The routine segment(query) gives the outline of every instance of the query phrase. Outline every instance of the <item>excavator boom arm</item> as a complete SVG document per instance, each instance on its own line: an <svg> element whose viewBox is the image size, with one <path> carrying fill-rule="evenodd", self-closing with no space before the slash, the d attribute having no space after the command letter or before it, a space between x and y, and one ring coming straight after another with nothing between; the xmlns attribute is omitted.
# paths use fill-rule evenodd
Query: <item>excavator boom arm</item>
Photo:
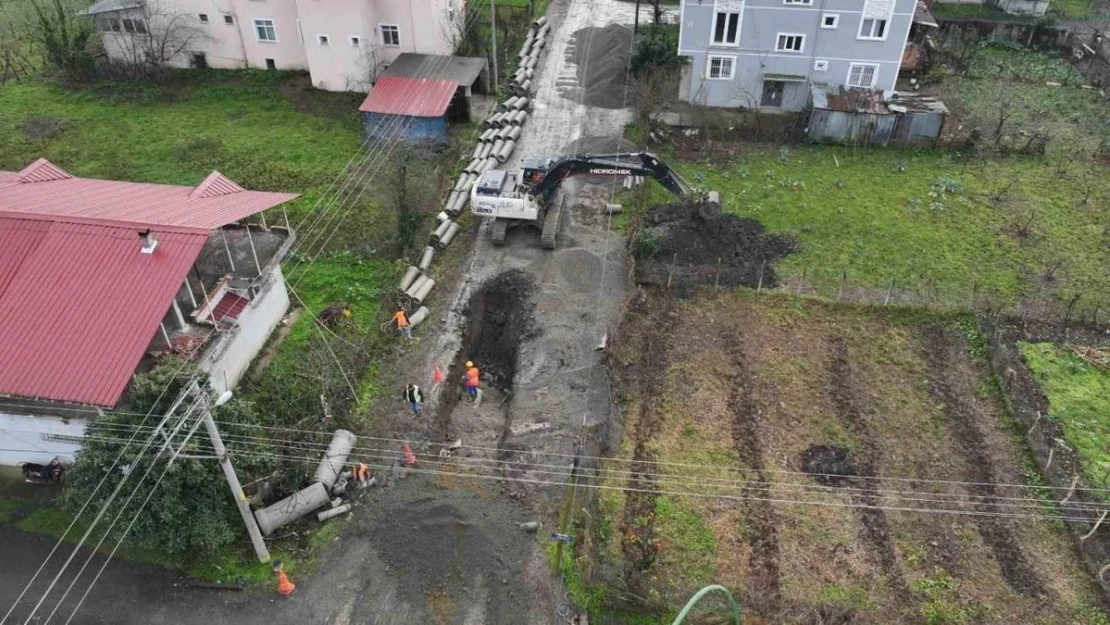
<svg viewBox="0 0 1110 625"><path fill-rule="evenodd" d="M573 175L635 176L651 177L656 180L665 188L678 196L684 196L692 193L691 187L682 179L680 175L652 154L647 152L601 155L576 155L555 160L551 163L542 177L529 189L533 195L547 199L562 181Z"/></svg>

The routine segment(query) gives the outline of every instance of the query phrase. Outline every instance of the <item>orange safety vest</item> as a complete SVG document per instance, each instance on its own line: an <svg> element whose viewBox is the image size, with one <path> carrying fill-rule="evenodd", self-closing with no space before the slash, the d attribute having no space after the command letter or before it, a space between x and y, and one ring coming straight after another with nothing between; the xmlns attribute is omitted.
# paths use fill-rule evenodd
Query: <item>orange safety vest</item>
<svg viewBox="0 0 1110 625"><path fill-rule="evenodd" d="M403 328L409 326L409 322L406 315L403 310L396 313L393 318L396 322L398 328Z"/></svg>
<svg viewBox="0 0 1110 625"><path fill-rule="evenodd" d="M477 367L472 367L467 370L466 374L467 378L467 385L470 386L477 387L479 384L479 371Z"/></svg>

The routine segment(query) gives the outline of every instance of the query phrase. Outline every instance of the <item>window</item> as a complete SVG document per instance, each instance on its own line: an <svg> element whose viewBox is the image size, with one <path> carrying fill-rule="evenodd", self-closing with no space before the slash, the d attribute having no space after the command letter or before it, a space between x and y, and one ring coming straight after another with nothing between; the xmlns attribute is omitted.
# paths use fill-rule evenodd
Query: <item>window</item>
<svg viewBox="0 0 1110 625"><path fill-rule="evenodd" d="M812 5L812 0L784 0L784 4L789 5Z"/></svg>
<svg viewBox="0 0 1110 625"><path fill-rule="evenodd" d="M353 47L361 47L361 36L349 36L350 45Z"/></svg>
<svg viewBox="0 0 1110 625"><path fill-rule="evenodd" d="M816 60L814 63L814 71L827 71L829 64L827 60Z"/></svg>
<svg viewBox="0 0 1110 625"><path fill-rule="evenodd" d="M231 15L224 15L224 20L225 24L230 25L234 25L234 17Z"/></svg>
<svg viewBox="0 0 1110 625"><path fill-rule="evenodd" d="M123 28L125 32L131 33L135 33L136 30L133 19L125 18L122 21Z"/></svg>
<svg viewBox="0 0 1110 625"><path fill-rule="evenodd" d="M885 19L876 19L864 18L861 22L859 35L858 39L870 39L881 40L885 39L887 22Z"/></svg>
<svg viewBox="0 0 1110 625"><path fill-rule="evenodd" d="M740 14L739 12L731 12L719 11L715 13L713 36L712 43L716 45L738 45Z"/></svg>
<svg viewBox="0 0 1110 625"><path fill-rule="evenodd" d="M208 24L209 22L209 18L207 14L201 13L202 14L198 14L198 18L201 24Z"/></svg>
<svg viewBox="0 0 1110 625"><path fill-rule="evenodd" d="M97 18L97 24L100 30L104 32L108 32L112 30L110 21L106 18Z"/></svg>
<svg viewBox="0 0 1110 625"><path fill-rule="evenodd" d="M783 52L802 53L804 46L805 35L797 34L779 33L777 36L776 47L776 51Z"/></svg>
<svg viewBox="0 0 1110 625"><path fill-rule="evenodd" d="M879 66L872 64L863 64L851 63L849 69L847 83L849 87L856 87L873 88L876 82Z"/></svg>
<svg viewBox="0 0 1110 625"><path fill-rule="evenodd" d="M380 31L383 45L388 46L400 46L399 30L399 26L391 24L380 24Z"/></svg>
<svg viewBox="0 0 1110 625"><path fill-rule="evenodd" d="M261 42L277 42L274 20L270 19L254 19L253 22L256 32L257 40Z"/></svg>
<svg viewBox="0 0 1110 625"><path fill-rule="evenodd" d="M821 22L821 28L826 29L833 29L837 28L839 19L839 14L823 14Z"/></svg>
<svg viewBox="0 0 1110 625"><path fill-rule="evenodd" d="M324 46L330 46L330 39L328 35L324 34L318 34L317 37L319 45Z"/></svg>
<svg viewBox="0 0 1110 625"><path fill-rule="evenodd" d="M781 81L768 81L764 80L761 98L761 106L766 107L781 107L783 96L785 89L785 82Z"/></svg>
<svg viewBox="0 0 1110 625"><path fill-rule="evenodd" d="M266 68L269 70L276 70L276 64L275 60L271 58L266 58L268 59L265 59Z"/></svg>
<svg viewBox="0 0 1110 625"><path fill-rule="evenodd" d="M114 32L121 32L120 20L116 18L109 18L109 22L110 30Z"/></svg>
<svg viewBox="0 0 1110 625"><path fill-rule="evenodd" d="M196 53L192 55L191 64L193 68L200 69L204 69L208 67L206 55L202 53Z"/></svg>
<svg viewBox="0 0 1110 625"><path fill-rule="evenodd" d="M140 19L135 19L133 21L136 32L140 34L147 34L148 30L146 26L145 21Z"/></svg>
<svg viewBox="0 0 1110 625"><path fill-rule="evenodd" d="M727 56L708 56L708 63L707 78L717 80L731 80L734 76L734 71L735 57Z"/></svg>

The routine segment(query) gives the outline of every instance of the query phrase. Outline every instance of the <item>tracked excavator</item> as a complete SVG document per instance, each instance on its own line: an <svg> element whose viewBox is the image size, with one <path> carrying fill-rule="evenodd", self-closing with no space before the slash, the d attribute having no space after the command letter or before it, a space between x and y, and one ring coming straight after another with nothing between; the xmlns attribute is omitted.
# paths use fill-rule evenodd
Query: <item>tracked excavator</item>
<svg viewBox="0 0 1110 625"><path fill-rule="evenodd" d="M617 154L565 156L551 159L525 159L519 174L493 169L486 171L471 189L471 211L478 216L492 218L491 238L494 245L503 246L508 229L518 226L531 226L541 228L541 248L550 250L554 249L565 202L553 202L557 187L566 179L575 175L614 176L625 177L632 176L651 177L677 196L691 199L702 205L720 207L716 192L702 193L686 183L681 176L650 152Z"/></svg>

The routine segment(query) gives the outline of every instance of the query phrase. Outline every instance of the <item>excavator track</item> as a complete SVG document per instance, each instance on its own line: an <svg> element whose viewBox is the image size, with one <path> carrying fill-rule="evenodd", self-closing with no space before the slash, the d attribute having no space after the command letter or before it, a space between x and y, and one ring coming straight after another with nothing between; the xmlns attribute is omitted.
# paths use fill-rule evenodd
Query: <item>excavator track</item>
<svg viewBox="0 0 1110 625"><path fill-rule="evenodd" d="M491 241L493 245L499 247L504 245L508 228L508 220L504 219L495 219L491 226Z"/></svg>
<svg viewBox="0 0 1110 625"><path fill-rule="evenodd" d="M561 201L555 202L551 202L548 207L545 215L541 233L541 247L546 250L554 250L556 247L558 233L565 202L565 198Z"/></svg>

